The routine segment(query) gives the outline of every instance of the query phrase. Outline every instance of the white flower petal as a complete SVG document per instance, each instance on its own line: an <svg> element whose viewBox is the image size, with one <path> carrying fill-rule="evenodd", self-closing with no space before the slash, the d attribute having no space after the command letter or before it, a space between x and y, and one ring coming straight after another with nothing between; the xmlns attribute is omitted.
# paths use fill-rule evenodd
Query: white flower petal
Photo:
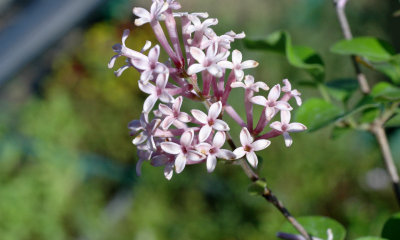
<svg viewBox="0 0 400 240"><path fill-rule="evenodd" d="M134 23L136 26L140 26L151 21L150 18L137 18L139 19L135 19Z"/></svg>
<svg viewBox="0 0 400 240"><path fill-rule="evenodd" d="M190 47L190 52L193 58L197 60L197 62L201 63L202 64L204 62L205 56L204 52L200 49L195 47Z"/></svg>
<svg viewBox="0 0 400 240"><path fill-rule="evenodd" d="M212 119L216 119L219 115L220 114L222 109L222 105L221 101L219 101L217 102L212 104L210 108L209 107L208 117Z"/></svg>
<svg viewBox="0 0 400 240"><path fill-rule="evenodd" d="M207 71L212 75L218 78L222 77L223 73L221 68L218 65L214 64L212 65L208 67L207 66Z"/></svg>
<svg viewBox="0 0 400 240"><path fill-rule="evenodd" d="M277 100L279 98L281 90L280 89L280 85L278 84L274 86L270 91L268 96L268 100Z"/></svg>
<svg viewBox="0 0 400 240"><path fill-rule="evenodd" d="M249 151L251 152L247 152L246 155L247 160L249 163L253 168L257 168L258 163L258 159L256 155L253 151Z"/></svg>
<svg viewBox="0 0 400 240"><path fill-rule="evenodd" d="M294 109L290 106L290 104L284 101L277 101L275 107L276 108L280 110L289 111Z"/></svg>
<svg viewBox="0 0 400 240"><path fill-rule="evenodd" d="M178 154L182 152L181 146L176 143L170 142L164 142L160 144L160 145L162 149L163 150L168 153L173 154Z"/></svg>
<svg viewBox="0 0 400 240"><path fill-rule="evenodd" d="M146 9L138 7L134 7L136 8L133 8L133 13L137 16L141 18L146 18L150 19L150 14Z"/></svg>
<svg viewBox="0 0 400 240"><path fill-rule="evenodd" d="M282 91L285 92L290 92L291 90L291 85L289 81L287 80L289 79L284 79L283 82L285 85L286 86L282 87Z"/></svg>
<svg viewBox="0 0 400 240"><path fill-rule="evenodd" d="M175 170L177 174L181 173L184 169L186 164L186 160L187 160L185 155L182 153L178 155L175 160Z"/></svg>
<svg viewBox="0 0 400 240"><path fill-rule="evenodd" d="M143 105L143 112L145 113L149 113L151 111L155 104L158 98L157 96L153 95L149 95L145 101Z"/></svg>
<svg viewBox="0 0 400 240"><path fill-rule="evenodd" d="M234 50L232 53L232 61L234 65L238 65L241 64L242 60L242 53L238 50Z"/></svg>
<svg viewBox="0 0 400 240"><path fill-rule="evenodd" d="M230 129L227 123L222 120L218 119L215 119L213 124L212 127L213 128L218 131L229 131Z"/></svg>
<svg viewBox="0 0 400 240"><path fill-rule="evenodd" d="M228 69L232 69L234 66L232 62L226 61L221 61L217 63L219 67L220 66L222 68Z"/></svg>
<svg viewBox="0 0 400 240"><path fill-rule="evenodd" d="M148 85L148 81L152 79L153 70L152 69L148 69L148 70L143 71L141 74L140 78L141 82L145 85Z"/></svg>
<svg viewBox="0 0 400 240"><path fill-rule="evenodd" d="M141 70L148 70L150 67L148 59L144 59L134 58L136 59L131 59L131 62L133 66Z"/></svg>
<svg viewBox="0 0 400 240"><path fill-rule="evenodd" d="M173 105L173 110L175 113L179 113L180 111L181 106L182 104L183 98L184 97L180 96L179 97L175 99L175 101Z"/></svg>
<svg viewBox="0 0 400 240"><path fill-rule="evenodd" d="M270 89L269 88L264 82L257 82L252 85L255 85L257 87L258 87L266 91Z"/></svg>
<svg viewBox="0 0 400 240"><path fill-rule="evenodd" d="M306 126L300 123L294 122L296 123L292 123L288 125L287 132L301 132L306 130L307 128Z"/></svg>
<svg viewBox="0 0 400 240"><path fill-rule="evenodd" d="M294 95L294 97L298 106L301 106L302 104L302 98L301 100L300 96Z"/></svg>
<svg viewBox="0 0 400 240"><path fill-rule="evenodd" d="M186 154L187 158L192 161L198 161L202 160L207 156L197 151L192 150L188 150L188 152Z"/></svg>
<svg viewBox="0 0 400 240"><path fill-rule="evenodd" d="M191 112L195 119L199 121L200 123L204 124L208 124L208 116L204 113L202 111L194 109L195 110L191 110Z"/></svg>
<svg viewBox="0 0 400 240"><path fill-rule="evenodd" d="M190 130L185 131L182 135L180 139L180 142L181 146L186 146L184 147L189 148L192 142L194 137L194 133L193 129L188 129Z"/></svg>
<svg viewBox="0 0 400 240"><path fill-rule="evenodd" d="M128 128L131 129L131 130L136 132L140 130L143 130L143 126L142 128L141 124L139 120L135 120L131 121L128 125Z"/></svg>
<svg viewBox="0 0 400 240"><path fill-rule="evenodd" d="M168 75L170 74L166 73L168 74L158 74L156 81L156 87L159 89L165 89L166 85L168 81Z"/></svg>
<svg viewBox="0 0 400 240"><path fill-rule="evenodd" d="M156 93L156 87L150 83L144 84L140 81L138 82L139 84L139 88L144 92L148 94L151 94Z"/></svg>
<svg viewBox="0 0 400 240"><path fill-rule="evenodd" d="M251 144L253 151L260 151L266 148L270 145L271 142L269 140L261 139L256 141Z"/></svg>
<svg viewBox="0 0 400 240"><path fill-rule="evenodd" d="M161 128L165 131L169 128L176 119L174 118L176 117L171 116L167 116L163 121L161 124Z"/></svg>
<svg viewBox="0 0 400 240"><path fill-rule="evenodd" d="M190 122L191 120L190 114L189 116L188 114L184 112L180 112L177 118L179 121L186 123L186 122Z"/></svg>
<svg viewBox="0 0 400 240"><path fill-rule="evenodd" d="M235 149L233 153L236 155L236 159L242 158L246 153L246 150L245 152L243 147L238 147L240 148Z"/></svg>
<svg viewBox="0 0 400 240"><path fill-rule="evenodd" d="M160 73L164 74L169 72L167 67L162 63L156 63L154 70L154 72L159 73L160 75Z"/></svg>
<svg viewBox="0 0 400 240"><path fill-rule="evenodd" d="M229 160L233 160L237 158L235 154L232 152L228 150L224 149L220 149L216 154L217 157L221 159Z"/></svg>
<svg viewBox="0 0 400 240"><path fill-rule="evenodd" d="M220 132L220 131L216 133L213 139L213 147L219 149L222 147L225 142L226 138L226 136L225 132Z"/></svg>
<svg viewBox="0 0 400 240"><path fill-rule="evenodd" d="M194 74L202 71L206 69L202 64L192 64L187 70L187 74L190 76Z"/></svg>
<svg viewBox="0 0 400 240"><path fill-rule="evenodd" d="M172 103L174 100L173 96L171 95L166 91L162 91L161 95L160 95L157 97L161 100L160 101L167 103Z"/></svg>
<svg viewBox="0 0 400 240"><path fill-rule="evenodd" d="M241 130L240 135L240 141L243 147L244 146L249 145L253 142L253 138L246 127L245 127Z"/></svg>
<svg viewBox="0 0 400 240"><path fill-rule="evenodd" d="M273 107L266 107L265 115L267 120L269 121L274 117L275 113L275 108Z"/></svg>
<svg viewBox="0 0 400 240"><path fill-rule="evenodd" d="M278 121L273 122L271 125L270 123L270 127L274 129L282 132L283 131L282 128L282 123Z"/></svg>
<svg viewBox="0 0 400 240"><path fill-rule="evenodd" d="M289 124L291 118L291 114L290 111L281 111L281 120L282 124Z"/></svg>
<svg viewBox="0 0 400 240"><path fill-rule="evenodd" d="M235 82L231 84L232 89L233 88L236 88L241 87L246 88L245 84L244 84L241 82Z"/></svg>
<svg viewBox="0 0 400 240"><path fill-rule="evenodd" d="M262 96L256 96L250 99L250 100L252 103L264 106L267 106L268 103L266 98Z"/></svg>
<svg viewBox="0 0 400 240"><path fill-rule="evenodd" d="M234 69L234 72L236 79L243 79L244 75L244 74L243 70L238 69Z"/></svg>
<svg viewBox="0 0 400 240"><path fill-rule="evenodd" d="M199 142L203 142L209 137L212 130L212 127L208 125L204 125L200 130L198 137L199 137Z"/></svg>
<svg viewBox="0 0 400 240"><path fill-rule="evenodd" d="M132 141L134 145L138 145L144 142L148 137L149 136L145 133L147 132L141 132L137 137L132 140L134 141Z"/></svg>
<svg viewBox="0 0 400 240"><path fill-rule="evenodd" d="M159 104L159 110L163 113L161 114L168 115L173 115L173 113L172 109L171 109L167 106L163 104Z"/></svg>
<svg viewBox="0 0 400 240"><path fill-rule="evenodd" d="M210 144L206 143L199 143L201 144L197 144L195 148L196 148L197 151L205 155L209 155L210 154L209 152L211 148L212 150L212 146Z"/></svg>
<svg viewBox="0 0 400 240"><path fill-rule="evenodd" d="M208 173L209 173L213 172L215 168L217 163L217 159L216 159L215 155L208 155L207 159L207 163L206 164Z"/></svg>
<svg viewBox="0 0 400 240"><path fill-rule="evenodd" d="M283 135L285 141L285 145L288 147L290 147L292 145L293 141L290 135L288 134L290 133L284 132Z"/></svg>
<svg viewBox="0 0 400 240"><path fill-rule="evenodd" d="M170 163L167 163L164 169L164 175L169 181L172 178L173 174L173 169L174 165L173 162L168 162Z"/></svg>
<svg viewBox="0 0 400 240"><path fill-rule="evenodd" d="M161 119L153 119L150 124L151 125L149 125L152 132L154 132L159 125L160 125L161 121Z"/></svg>
<svg viewBox="0 0 400 240"><path fill-rule="evenodd" d="M157 45L151 49L150 50L148 56L149 63L150 63L154 64L158 62L158 60L160 53L160 47L161 46Z"/></svg>
<svg viewBox="0 0 400 240"><path fill-rule="evenodd" d="M248 61L243 61L245 62L241 63L241 69L245 69L254 68L258 66L259 64L259 63L253 60L246 60Z"/></svg>

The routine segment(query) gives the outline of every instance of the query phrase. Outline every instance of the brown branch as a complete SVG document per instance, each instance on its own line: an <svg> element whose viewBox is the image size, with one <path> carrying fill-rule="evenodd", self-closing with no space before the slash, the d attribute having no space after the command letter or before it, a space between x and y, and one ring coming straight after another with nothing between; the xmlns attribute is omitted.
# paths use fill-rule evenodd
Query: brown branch
<svg viewBox="0 0 400 240"><path fill-rule="evenodd" d="M276 207L286 218L298 232L304 236L306 240L310 240L312 239L305 229L290 213L283 204L274 194L269 188L265 187L264 189L264 193L262 195L265 199ZM238 163L242 168L248 177L252 182L254 182L260 179L258 175L252 170L248 164L247 165L246 159L242 158L242 159L238 160ZM227 133L227 139L228 143L233 150L237 148L233 141L229 133Z"/></svg>
<svg viewBox="0 0 400 240"><path fill-rule="evenodd" d="M333 0L336 10L340 25L345 39L349 40L353 38L351 31L345 12L345 3L340 6L338 5L336 0ZM366 78L364 74L362 72L360 66L357 61L356 56L351 56L352 63L356 73L359 84L361 89L364 94L368 94L370 92L370 88Z"/></svg>

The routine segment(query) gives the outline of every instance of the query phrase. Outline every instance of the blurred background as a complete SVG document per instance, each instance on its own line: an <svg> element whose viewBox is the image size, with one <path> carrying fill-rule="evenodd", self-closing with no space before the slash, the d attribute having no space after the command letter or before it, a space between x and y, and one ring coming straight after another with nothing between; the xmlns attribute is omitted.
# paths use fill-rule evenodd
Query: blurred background
<svg viewBox="0 0 400 240"><path fill-rule="evenodd" d="M126 46L139 51L147 40L157 43L148 24L141 27L134 26L133 6L140 6L149 9L152 1L146 0L0 0L0 238L7 240L52 239L103 240L220 239L272 239L285 220L277 210L262 198L249 196L246 191L249 181L240 168L234 165L218 164L213 174L207 174L205 164L187 166L185 170L168 181L164 177L162 167L154 168L147 163L143 164L141 178L135 175L136 148L131 142L127 127L128 122L139 117L143 102L147 96L138 89L139 76L131 67L118 78L112 73L123 64L123 59L118 59L113 70L107 68L108 61L114 54L111 47L120 41L124 29L130 29L131 33ZM266 178L269 186L295 216L312 215L328 216L342 223L348 231L347 239L368 235L379 235L385 220L398 209L376 142L370 134L353 132L335 140L330 139L330 128L325 128L316 132L292 134L294 142L291 148L286 148L281 137L273 139L270 147L259 153L265 160L259 174ZM218 35L232 30L238 33L244 30L247 36L264 36L276 30L287 29L290 33L294 44L311 46L321 54L327 67L327 79L353 77L354 73L348 58L330 54L329 47L342 36L331 0L243 0L180 0L184 12L207 12L220 23L213 28ZM347 12L354 36L374 36L389 41L400 53L400 18L393 17L393 12L400 9L399 0L381 1L349 1ZM252 59L261 63L258 68L244 72L272 86L287 77L301 93L304 100L319 94L315 91L296 85L296 81L307 79L307 75L289 65L282 56L246 50L242 42L238 39L231 48L241 50L245 59ZM400 130L392 128L388 133L396 164L400 165ZM243 108L243 91L235 89L238 98L229 99L230 104ZM382 75L364 69L371 84L386 78ZM187 102L183 107L187 113L192 108L204 109L199 105L192 105ZM230 122L237 142L239 127ZM258 116L262 109L256 108Z"/></svg>

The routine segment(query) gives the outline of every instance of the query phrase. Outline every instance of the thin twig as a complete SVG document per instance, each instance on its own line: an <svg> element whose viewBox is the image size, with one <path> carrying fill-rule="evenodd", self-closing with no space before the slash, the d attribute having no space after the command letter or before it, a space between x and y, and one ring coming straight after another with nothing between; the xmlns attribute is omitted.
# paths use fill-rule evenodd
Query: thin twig
<svg viewBox="0 0 400 240"><path fill-rule="evenodd" d="M305 229L290 213L285 207L281 201L277 198L271 190L266 187L265 186L264 192L262 195L266 200L274 205L286 218L298 232L304 236L306 240L310 240L312 239ZM247 163L245 159L243 158L238 161L239 164L242 168L248 177L252 182L259 180L259 176L253 171ZM229 133L227 133L227 141L230 146L232 149L236 149L236 146L233 141Z"/></svg>
<svg viewBox="0 0 400 240"><path fill-rule="evenodd" d="M391 180L398 204L400 205L400 191L399 176L395 165L393 159L390 149L388 140L385 131L383 127L383 122L379 119L378 119L372 124L371 129L371 131L375 136L379 144L384 161Z"/></svg>
<svg viewBox="0 0 400 240"><path fill-rule="evenodd" d="M333 0L341 27L344 35L345 39L349 40L353 38L351 31L345 12L345 5L347 1L348 0ZM360 66L357 61L356 56L351 56L351 61L352 59L353 66L356 72L357 78L361 89L364 94L368 94L370 92L370 88L366 78L364 74L362 72Z"/></svg>

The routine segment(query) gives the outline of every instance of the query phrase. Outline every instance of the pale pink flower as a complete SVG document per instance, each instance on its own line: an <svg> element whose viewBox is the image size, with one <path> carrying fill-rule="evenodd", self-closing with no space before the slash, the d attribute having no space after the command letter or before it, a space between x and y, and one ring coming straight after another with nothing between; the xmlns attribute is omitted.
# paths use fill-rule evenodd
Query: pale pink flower
<svg viewBox="0 0 400 240"><path fill-rule="evenodd" d="M192 57L198 61L198 64L193 64L189 67L187 71L188 75L192 75L201 71L206 70L212 75L218 78L222 76L223 74L221 67L220 67L216 64L223 59L225 59L229 56L230 52L228 51L217 54L218 49L217 45L211 45L207 50L207 55L205 55L203 51L200 49L195 47L191 47L190 50Z"/></svg>
<svg viewBox="0 0 400 240"><path fill-rule="evenodd" d="M160 53L160 47L161 46L157 45L151 49L150 50L148 56L148 58L141 58L131 59L131 63L138 69L143 70L141 74L140 80L142 80L144 84L148 84L146 83L153 78L153 73L164 74L168 72L168 68L162 63L158 62L158 60Z"/></svg>
<svg viewBox="0 0 400 240"><path fill-rule="evenodd" d="M136 132L140 130L144 130L133 140L133 144L138 145L142 144L143 142L147 140L147 145L148 149L155 150L156 148L153 136L161 121L160 119L153 119L149 124L147 114L143 113L142 113L140 117L140 127L138 124L137 120L132 121L128 126L130 129Z"/></svg>
<svg viewBox="0 0 400 240"><path fill-rule="evenodd" d="M270 91L268 95L268 101L265 97L261 96L257 96L250 99L251 102L255 104L261 105L266 107L265 116L268 121L272 119L276 112L276 109L287 111L294 109L287 102L283 101L277 101L280 95L281 90L279 84L276 84Z"/></svg>
<svg viewBox="0 0 400 240"><path fill-rule="evenodd" d="M226 61L222 61L218 62L218 66L222 68L233 69L235 74L236 79L241 79L245 76L244 75L243 69L253 68L258 67L259 63L253 60L249 60L242 62L242 54L239 50L234 50L232 53L232 62Z"/></svg>
<svg viewBox="0 0 400 240"><path fill-rule="evenodd" d="M255 92L259 92L259 88L260 88L266 91L270 89L269 88L264 82L258 82L254 83L254 77L250 75L247 75L245 78L244 83L239 81L232 83L231 86L232 88L236 88L241 87Z"/></svg>
<svg viewBox="0 0 400 240"><path fill-rule="evenodd" d="M233 37L229 35L223 35L219 36L210 28L209 28L204 31L205 36L204 36L200 46L201 49L204 49L213 44L217 44L219 50L221 47L227 50L228 50L231 48L230 43L234 41L234 37Z"/></svg>
<svg viewBox="0 0 400 240"><path fill-rule="evenodd" d="M283 82L285 85L286 86L282 87L282 92L286 92L290 94L291 97L294 97L298 106L301 106L302 102L302 101L300 97L301 93L296 90L297 89L292 90L290 82L289 83L288 79L284 79Z"/></svg>
<svg viewBox="0 0 400 240"><path fill-rule="evenodd" d="M208 114L208 115L199 110L191 110L191 112L195 119L197 120L202 124L204 124L200 130L199 135L199 142L203 142L210 136L212 129L214 129L218 131L229 131L230 129L227 123L222 120L218 119L217 119L220 114L222 109L222 104L220 100L219 102L213 103L210 108Z"/></svg>
<svg viewBox="0 0 400 240"><path fill-rule="evenodd" d="M172 9L173 10L179 10L181 7L180 3L176 2L174 1L176 0L167 0L166 3L168 3L168 8ZM152 0L153 2L158 1L162 1L160 0ZM164 2L163 0L162 2Z"/></svg>
<svg viewBox="0 0 400 240"><path fill-rule="evenodd" d="M207 19L203 21L203 23L202 24L200 20L196 15L190 14L192 15L188 15L189 20L194 24L187 27L189 28L186 29L186 33L190 34L197 31L204 31L209 28L209 26L215 25L218 24L218 20L215 18Z"/></svg>
<svg viewBox="0 0 400 240"><path fill-rule="evenodd" d="M178 173L182 172L185 167L187 160L195 161L199 161L207 157L203 154L197 151L193 150L192 141L193 143L194 133L193 129L189 129L183 133L180 139L180 144L179 144L172 142L165 142L161 143L161 148L167 153L171 154L176 155L175 162L175 169L177 173Z"/></svg>
<svg viewBox="0 0 400 240"><path fill-rule="evenodd" d="M244 32L237 34L235 32L231 31L228 32L223 35L227 35L235 39L242 39L246 36Z"/></svg>
<svg viewBox="0 0 400 240"><path fill-rule="evenodd" d="M150 160L151 156L153 152L152 150L148 149L147 144L142 144L137 146L138 152L137 150L138 161L136 165L136 170L137 176L141 176L141 167L143 162L146 161Z"/></svg>
<svg viewBox="0 0 400 240"><path fill-rule="evenodd" d="M270 126L270 127L283 133L283 135L285 142L286 146L289 147L291 146L293 141L290 135L289 136L289 132L301 132L307 130L306 126L300 123L294 122L296 123L289 123L291 118L291 114L290 111L281 111L281 122L277 121L273 122Z"/></svg>
<svg viewBox="0 0 400 240"><path fill-rule="evenodd" d="M188 114L184 112L180 112L181 104L182 106L183 96L178 96L180 97L176 98L174 103L172 107L172 109L167 106L163 104L159 104L159 110L166 116L162 123L161 124L161 128L162 126L163 130L167 130L175 120L177 120L185 123L190 122L191 118Z"/></svg>
<svg viewBox="0 0 400 240"><path fill-rule="evenodd" d="M133 13L139 17L139 18L135 20L135 24L136 26L140 26L146 23L148 23L154 20L162 21L165 20L165 15L162 13L165 12L168 8L168 4L158 0L157 0L155 1L154 1L151 7L150 12L143 8L137 7L133 8Z"/></svg>
<svg viewBox="0 0 400 240"><path fill-rule="evenodd" d="M166 85L168 81L168 75L170 74L166 73L168 74L159 74L156 80L156 86L155 86L150 83L144 84L140 81L139 82L139 88L144 92L150 94L145 101L143 107L143 112L145 113L149 113L159 98L161 102L170 103L174 101L174 99L171 95L166 89Z"/></svg>
<svg viewBox="0 0 400 240"><path fill-rule="evenodd" d="M240 141L242 145L243 146L236 149L232 152L236 155L237 159L238 159L246 155L247 160L249 163L253 168L257 168L258 160L257 155L256 157L255 151L260 151L266 148L272 143L268 140L262 139L255 141L245 126L241 131L240 134Z"/></svg>
<svg viewBox="0 0 400 240"><path fill-rule="evenodd" d="M208 143L201 143L196 146L196 149L203 154L208 155L206 164L208 172L211 173L215 169L217 162L217 157L221 159L232 160L236 159L236 155L232 152L228 150L222 149L221 148L225 142L226 138L226 136L225 132L217 132L214 137L212 144L212 145Z"/></svg>

